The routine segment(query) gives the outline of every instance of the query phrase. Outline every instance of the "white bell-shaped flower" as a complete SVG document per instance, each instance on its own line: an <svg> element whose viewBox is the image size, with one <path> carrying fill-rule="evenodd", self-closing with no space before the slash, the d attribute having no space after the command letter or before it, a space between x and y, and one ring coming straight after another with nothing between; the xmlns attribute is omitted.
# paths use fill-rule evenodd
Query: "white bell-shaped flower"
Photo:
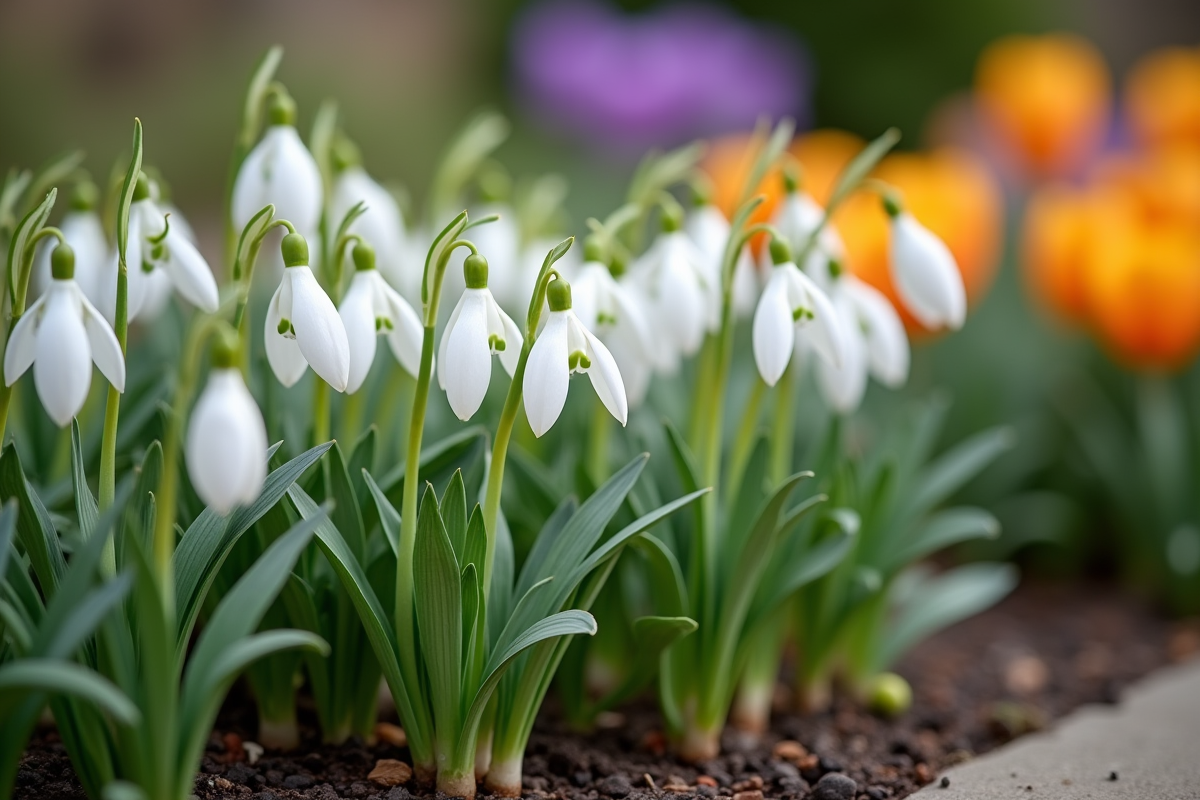
<svg viewBox="0 0 1200 800"><path fill-rule="evenodd" d="M625 387L629 405L635 407L643 401L647 393L653 369L651 332L635 284L618 280L611 269L599 261L602 256L596 241L590 238L585 244L585 263L575 272L572 287L574 313L587 330L593 331L609 349L617 363Z"/></svg>
<svg viewBox="0 0 1200 800"><path fill-rule="evenodd" d="M372 244L376 251L378 272L395 288L402 285L407 253L405 225L399 206L392 194L372 178L363 167L356 148L348 142L341 142L335 150L335 157L339 159L341 170L333 182L329 224L332 230L336 229L349 211L361 201L366 209L348 227L348 232L356 234ZM421 265L413 264L410 269L418 270Z"/></svg>
<svg viewBox="0 0 1200 800"><path fill-rule="evenodd" d="M88 299L95 305L102 305L103 298L101 287L109 252L109 248L101 218L95 209L98 197L98 189L89 180L76 185L70 199L70 207L59 226L64 238L75 253L75 280ZM51 262L52 244L48 241L40 244L31 278L30 295L36 297L44 293L51 286L52 277Z"/></svg>
<svg viewBox="0 0 1200 800"><path fill-rule="evenodd" d="M414 309L389 285L375 265L375 251L368 245L361 243L355 246L352 256L356 271L339 309L350 347L350 367L346 393L354 393L362 386L375 357L378 337L385 337L394 356L403 369L413 376L419 373L424 329Z"/></svg>
<svg viewBox="0 0 1200 800"><path fill-rule="evenodd" d="M627 399L620 371L614 358L605 345L580 322L573 309L571 287L564 279L556 279L547 286L548 318L531 349L526 367L522 389L527 418L536 437L542 436L557 420L566 402L571 373L582 372L587 374L597 395L605 407L622 425L626 425L628 410Z"/></svg>
<svg viewBox="0 0 1200 800"><path fill-rule="evenodd" d="M930 329L950 328L957 330L965 323L967 304L964 284L954 257L943 241L902 208L893 197L884 197L884 206L890 218L890 256L892 277L901 300L905 306L922 325Z"/></svg>
<svg viewBox="0 0 1200 800"><path fill-rule="evenodd" d="M269 364L279 381L286 387L294 386L309 366L336 391L345 391L349 382L350 350L346 330L336 308L309 268L309 252L307 243L300 233L291 233L284 237L281 248L285 268L283 277L269 304L265 322L265 348Z"/></svg>
<svg viewBox="0 0 1200 800"><path fill-rule="evenodd" d="M632 277L638 284L645 302L655 344L654 351L656 369L669 375L677 369L681 357L691 356L699 350L706 332L715 329L719 323L719 286L708 273L703 257L689 237L680 228L681 221L669 213L664 213L664 230L647 251L632 267Z"/></svg>
<svg viewBox="0 0 1200 800"><path fill-rule="evenodd" d="M451 408L459 419L466 421L474 415L482 403L489 386L492 368L491 357L497 354L505 370L512 376L519 361L523 335L515 322L500 307L488 288L488 261L474 252L464 261L464 281L466 286L450 317L440 343L438 357L440 367L437 372L440 387L445 391Z"/></svg>
<svg viewBox="0 0 1200 800"><path fill-rule="evenodd" d="M807 252L802 265L805 272L815 279L822 288L829 288L822 269L830 259L844 260L845 247L839 234L832 224L822 224L826 212L810 194L796 189L795 184L789 180L785 196L772 217L772 225L780 232L791 247L794 254L799 254L807 247ZM813 247L808 246L809 240L819 228Z"/></svg>
<svg viewBox="0 0 1200 800"><path fill-rule="evenodd" d="M93 362L118 391L123 392L126 374L124 357L115 335L105 319L86 297L73 279L74 256L70 245L60 244L51 255L53 280L47 291L28 308L14 327L6 348L4 362L5 385L12 386L32 365L36 390L47 413L58 426L65 427L83 406L90 386Z"/></svg>
<svg viewBox="0 0 1200 800"><path fill-rule="evenodd" d="M846 335L836 310L830 300L814 281L800 270L791 259L790 247L782 239L773 239L769 249L775 265L761 297L753 320L752 339L754 355L761 376L768 385L774 386L788 366L798 337L803 337L822 358L840 367L844 360Z"/></svg>
<svg viewBox="0 0 1200 800"><path fill-rule="evenodd" d="M187 302L208 313L214 313L219 308L219 292L212 270L193 242L159 208L150 195L149 184L144 175L139 177L130 209L126 257L127 269L127 319L152 318L161 312L173 288ZM100 290L105 314L110 323L115 321L117 255L113 254L109 260L107 272Z"/></svg>
<svg viewBox="0 0 1200 800"><path fill-rule="evenodd" d="M522 291L519 287L518 274L520 270L520 232L515 210L504 202L488 202L471 211L470 218L475 219L496 215L498 219L471 229L469 233L471 240L481 253L485 253L488 265L488 287L491 294L506 312L520 316L526 312L532 291ZM470 252L462 248L458 248L451 255L447 263L443 289L444 294L453 297L464 289L465 261Z"/></svg>
<svg viewBox="0 0 1200 800"><path fill-rule="evenodd" d="M261 411L246 386L241 373L234 361L236 349L219 345L214 352L214 364L206 385L193 409L188 429L185 455L189 478L200 499L216 513L226 515L237 506L252 503L261 493L267 472L267 434Z"/></svg>
<svg viewBox="0 0 1200 800"><path fill-rule="evenodd" d="M714 286L720 287L721 275L721 264L731 231L730 223L720 209L708 202L691 209L685 221L685 231L692 240L705 260L706 272ZM735 315L741 318L749 317L755 309L759 288L758 276L749 246L745 246L740 251L735 265L732 290L732 305ZM722 299L718 290L709 294L717 305L718 314Z"/></svg>
<svg viewBox="0 0 1200 800"><path fill-rule="evenodd" d="M301 139L294 125L296 113L293 101L281 92L274 92L268 110L270 124L259 143L252 149L239 168L232 195L231 216L236 230L240 232L254 215L269 204L274 204L276 217L289 220L300 234L315 241L323 203L322 180L317 163Z"/></svg>

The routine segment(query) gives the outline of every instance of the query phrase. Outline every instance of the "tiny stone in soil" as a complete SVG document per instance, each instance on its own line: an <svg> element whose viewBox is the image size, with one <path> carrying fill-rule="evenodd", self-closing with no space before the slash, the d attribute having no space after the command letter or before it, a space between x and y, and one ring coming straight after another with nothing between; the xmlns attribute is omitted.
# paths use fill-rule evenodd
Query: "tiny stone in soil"
<svg viewBox="0 0 1200 800"><path fill-rule="evenodd" d="M812 796L813 800L853 800L858 790L856 782L852 779L840 773L829 773L822 777L814 787Z"/></svg>

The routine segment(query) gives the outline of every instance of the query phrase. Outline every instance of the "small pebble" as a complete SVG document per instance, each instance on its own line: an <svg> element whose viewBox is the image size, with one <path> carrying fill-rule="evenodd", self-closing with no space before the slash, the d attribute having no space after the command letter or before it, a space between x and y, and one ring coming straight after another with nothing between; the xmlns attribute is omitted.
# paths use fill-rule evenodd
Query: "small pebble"
<svg viewBox="0 0 1200 800"><path fill-rule="evenodd" d="M853 800L857 792L857 785L854 780L840 773L829 773L822 777L813 789L812 800Z"/></svg>
<svg viewBox="0 0 1200 800"><path fill-rule="evenodd" d="M914 774L917 781L923 785L932 782L934 776L930 767L926 763L922 762L917 764L914 770Z"/></svg>
<svg viewBox="0 0 1200 800"><path fill-rule="evenodd" d="M940 781L939 786L944 789L950 787L950 780L947 776L943 776Z"/></svg>
<svg viewBox="0 0 1200 800"><path fill-rule="evenodd" d="M798 766L799 761L809 754L807 750L802 744L793 740L782 740L775 745L772 752L774 758L788 762Z"/></svg>
<svg viewBox="0 0 1200 800"><path fill-rule="evenodd" d="M707 775L700 775L696 780L696 784L699 786L706 786L715 788L719 785L715 778Z"/></svg>
<svg viewBox="0 0 1200 800"><path fill-rule="evenodd" d="M265 751L262 745L256 742L250 741L246 741L242 743L245 752L247 761L250 765L254 765L261 758Z"/></svg>
<svg viewBox="0 0 1200 800"><path fill-rule="evenodd" d="M288 775L283 781L283 785L285 788L297 790L307 789L313 786L315 782L311 776L302 774Z"/></svg>
<svg viewBox="0 0 1200 800"><path fill-rule="evenodd" d="M734 793L733 800L763 800L764 795L761 790L747 790Z"/></svg>
<svg viewBox="0 0 1200 800"><path fill-rule="evenodd" d="M717 787L701 784L696 787L695 794L698 796L708 798L715 798L718 794Z"/></svg>
<svg viewBox="0 0 1200 800"><path fill-rule="evenodd" d="M597 788L600 793L609 797L616 798L623 798L629 795L633 790L632 784L624 775L618 774L607 776L597 784Z"/></svg>
<svg viewBox="0 0 1200 800"><path fill-rule="evenodd" d="M405 731L397 725L385 722L381 722L376 724L374 731L378 739L396 747L403 747L407 745L407 737Z"/></svg>
<svg viewBox="0 0 1200 800"><path fill-rule="evenodd" d="M374 768L368 776L368 780L387 787L396 786L407 783L412 778L413 772L410 766L403 762L393 759L380 759L376 763Z"/></svg>

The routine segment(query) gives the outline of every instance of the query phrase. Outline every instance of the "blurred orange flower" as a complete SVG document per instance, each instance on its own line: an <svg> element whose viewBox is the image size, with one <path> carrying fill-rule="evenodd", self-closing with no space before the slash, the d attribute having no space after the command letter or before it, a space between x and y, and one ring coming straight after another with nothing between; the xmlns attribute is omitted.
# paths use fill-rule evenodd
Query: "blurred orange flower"
<svg viewBox="0 0 1200 800"><path fill-rule="evenodd" d="M985 124L1034 177L1066 174L1083 165L1102 143L1111 111L1111 88L1108 70L1098 50L1086 40L1071 35L1013 36L998 40L987 47L978 61L974 87Z"/></svg>
<svg viewBox="0 0 1200 800"><path fill-rule="evenodd" d="M1143 143L1153 146L1185 144L1200 148L1200 48L1168 48L1151 53L1135 66L1127 81L1125 96L1126 109L1133 131Z"/></svg>
<svg viewBox="0 0 1200 800"><path fill-rule="evenodd" d="M713 186L712 202L730 219L734 215L757 154L753 135L741 134L722 138L710 143L700 167L711 179ZM777 204L784 195L780 169L769 170L753 194L762 194L766 198L751 217L751 224L766 222L771 218Z"/></svg>

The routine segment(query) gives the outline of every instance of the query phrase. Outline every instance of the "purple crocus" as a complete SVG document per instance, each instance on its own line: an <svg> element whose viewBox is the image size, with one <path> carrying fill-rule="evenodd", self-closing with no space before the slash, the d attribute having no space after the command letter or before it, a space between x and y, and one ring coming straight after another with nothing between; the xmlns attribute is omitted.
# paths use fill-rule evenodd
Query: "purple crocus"
<svg viewBox="0 0 1200 800"><path fill-rule="evenodd" d="M809 73L800 43L783 32L745 21L717 7L689 3L673 5L638 16L627 15L597 0L552 0L534 5L518 21L513 32L513 54L516 89L520 100L545 126L614 150L639 150L652 145L668 146L691 138L749 129L760 116L794 115L803 123L807 115Z"/></svg>

